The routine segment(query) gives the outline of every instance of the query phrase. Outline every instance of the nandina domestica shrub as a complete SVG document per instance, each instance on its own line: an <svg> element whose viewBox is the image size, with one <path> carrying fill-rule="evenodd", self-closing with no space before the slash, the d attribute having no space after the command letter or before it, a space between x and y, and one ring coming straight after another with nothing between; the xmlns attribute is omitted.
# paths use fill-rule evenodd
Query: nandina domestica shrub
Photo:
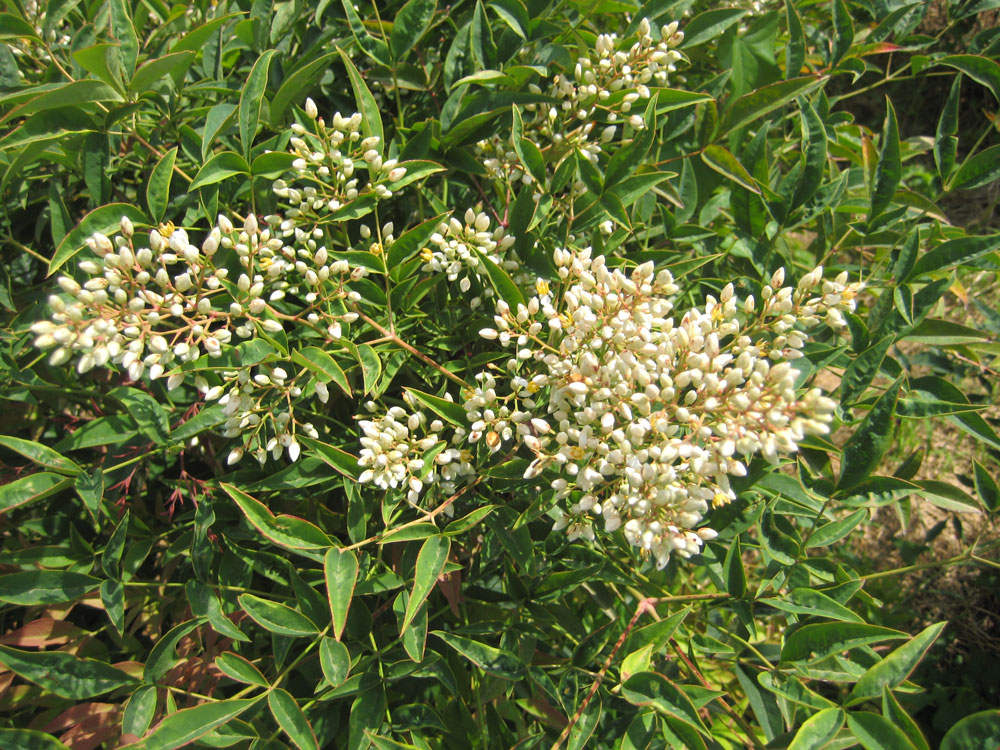
<svg viewBox="0 0 1000 750"><path fill-rule="evenodd" d="M429 0L381 5L197 3L185 8L114 0L98 4L10 4L3 20L4 273L3 428L0 675L4 747L466 748L471 747L988 747L999 721L985 695L944 726L926 718L925 665L952 636L945 623L919 621L877 587L914 571L990 566L1000 491L993 476L1000 439L962 368L993 375L995 312L984 299L982 325L952 302L996 274L998 236L963 230L942 208L997 179L993 122L959 109L962 92L999 96L994 34L965 28L982 14L968 3L947 3L954 21L934 38L921 31L926 8L862 3L460 3L446 9ZM958 553L895 564L863 557L853 545L887 511L905 528L923 506L958 530ZM904 423L928 419L975 439L956 482L921 468L921 453L893 467ZM892 104L901 75L917 86L950 81L928 124Z"/></svg>

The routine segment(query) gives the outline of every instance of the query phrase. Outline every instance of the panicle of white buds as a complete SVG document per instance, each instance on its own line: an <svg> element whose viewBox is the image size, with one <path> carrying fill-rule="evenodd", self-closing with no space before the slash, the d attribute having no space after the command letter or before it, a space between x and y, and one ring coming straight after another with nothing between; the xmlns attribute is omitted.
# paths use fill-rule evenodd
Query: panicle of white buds
<svg viewBox="0 0 1000 750"><path fill-rule="evenodd" d="M577 60L571 72L558 73L549 81L547 90L536 84L529 84L529 91L537 95L545 94L557 102L553 105L526 104L521 136L532 141L539 151L551 154L546 159L546 183L563 162L578 156L597 164L605 146L620 134L627 136L646 127L644 116L632 110L643 108L651 97L650 86L662 87L667 85L668 77L683 56L677 49L685 37L675 22L661 28L659 41L654 40L649 20L642 19L635 37L623 40L614 34L599 34L593 50L587 50ZM541 179L536 169L533 173L518 155L519 145L498 136L477 143L477 154L491 178L530 185ZM570 183L570 193L582 193L586 187L581 183ZM541 184L537 186L536 201L544 192L551 192L547 184ZM626 122L630 131L618 125Z"/></svg>
<svg viewBox="0 0 1000 750"><path fill-rule="evenodd" d="M169 222L149 231L148 246L135 245L135 229L126 216L121 222L121 233L113 239L97 233L86 241L93 256L77 263L82 284L70 275L57 279L63 294L50 297L51 319L34 324L35 346L53 351L49 361L60 365L75 357L80 374L99 366L116 365L132 379L167 377L170 390L182 384L189 368L180 367L204 357L219 358L230 343L255 337L262 331L273 335L284 328L272 314L271 304L294 292L324 312L312 322L338 326L349 317L335 303L350 296L345 284L353 272L345 260L332 260L324 247L318 247L312 238L297 237L305 247L290 247L272 231L273 216L262 226L252 214L244 221L242 232L222 215L199 248L190 242L187 232ZM237 279L228 279L232 260L242 269Z"/></svg>
<svg viewBox="0 0 1000 750"><path fill-rule="evenodd" d="M454 217L440 224L437 230L430 238L431 244L421 250L420 257L424 262L423 270L432 273L445 273L449 282L458 281L460 291L464 294L470 291L473 278L479 279L483 297L492 296L492 288L481 281L487 276L483 259L487 259L510 273L517 273L519 266L517 260L505 253L515 242L515 237L506 234L502 225L491 230L491 221L487 213L471 209L466 210L462 221ZM474 309L482 304L481 296L475 296L468 303Z"/></svg>
<svg viewBox="0 0 1000 750"><path fill-rule="evenodd" d="M359 463L363 470L359 477L360 482L373 484L382 489L406 488L408 502L416 504L422 492L430 486L437 486L445 494L452 494L460 482L474 474L471 451L460 447L465 431L453 431L450 441L443 436L444 424L440 419L430 419L419 409L410 412L399 406L393 406L377 418L360 420L358 424L361 431Z"/></svg>
<svg viewBox="0 0 1000 750"><path fill-rule="evenodd" d="M792 453L805 435L826 433L836 404L815 388L799 394L791 361L801 356L807 337L799 328L823 321L836 327L843 323L842 312L853 310L861 284L849 283L845 274L823 282L821 268L804 275L797 287L766 288L761 304L736 299L731 283L702 306L675 316L671 299L678 289L670 273L645 262L627 273L587 250L556 250L554 258L565 292L554 301L544 281L536 286L537 295L515 310L498 302L495 328L485 329L482 335L514 351L507 363L507 385L487 371L476 376L476 389L465 399L472 443L490 435L489 448L495 451L512 438L533 456L524 478L547 474L556 497L569 504L555 524L571 535L589 537L592 517L603 517L606 530L622 529L628 541L664 567L674 553L685 558L697 552L714 531L699 527L708 509L734 500L729 478L747 474L746 458L758 453L774 464L782 453Z"/></svg>

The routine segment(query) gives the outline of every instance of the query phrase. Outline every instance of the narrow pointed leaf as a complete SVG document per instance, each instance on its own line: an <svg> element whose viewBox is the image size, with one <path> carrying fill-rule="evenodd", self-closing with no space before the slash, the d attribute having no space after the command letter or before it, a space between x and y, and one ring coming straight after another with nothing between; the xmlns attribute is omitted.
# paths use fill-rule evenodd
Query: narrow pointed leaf
<svg viewBox="0 0 1000 750"><path fill-rule="evenodd" d="M146 738L124 747L128 750L173 750L185 746L235 718L262 700L263 696L250 699L234 699L214 701L177 711L160 722Z"/></svg>
<svg viewBox="0 0 1000 750"><path fill-rule="evenodd" d="M788 747L788 750L820 750L839 732L845 721L845 715L842 709L836 708L826 708L811 716L800 726Z"/></svg>
<svg viewBox="0 0 1000 750"><path fill-rule="evenodd" d="M907 643L896 649L866 671L858 680L848 697L855 702L880 695L884 686L895 688L908 677L944 629L947 623L943 622L929 626Z"/></svg>
<svg viewBox="0 0 1000 750"><path fill-rule="evenodd" d="M332 618L335 638L339 640L346 624L349 609L357 580L359 565L357 557L353 551L333 548L326 553L324 563L324 571L328 597Z"/></svg>
<svg viewBox="0 0 1000 750"><path fill-rule="evenodd" d="M447 561L451 546L450 538L442 535L429 537L422 545L416 561L414 583L400 630L404 633L419 608L433 589Z"/></svg>
<svg viewBox="0 0 1000 750"><path fill-rule="evenodd" d="M238 601L243 610L259 625L270 632L280 635L295 637L314 635L319 632L315 624L304 615L288 606L277 602L273 602L250 594L243 594L238 597Z"/></svg>
<svg viewBox="0 0 1000 750"><path fill-rule="evenodd" d="M136 682L132 676L103 662L92 659L82 659L72 654L60 651L24 651L0 645L0 664L22 677L62 697L75 700L85 700Z"/></svg>
<svg viewBox="0 0 1000 750"><path fill-rule="evenodd" d="M315 734L307 718L293 696L284 689L276 688L269 692L267 698L270 711L275 720L299 750L319 750L319 744Z"/></svg>

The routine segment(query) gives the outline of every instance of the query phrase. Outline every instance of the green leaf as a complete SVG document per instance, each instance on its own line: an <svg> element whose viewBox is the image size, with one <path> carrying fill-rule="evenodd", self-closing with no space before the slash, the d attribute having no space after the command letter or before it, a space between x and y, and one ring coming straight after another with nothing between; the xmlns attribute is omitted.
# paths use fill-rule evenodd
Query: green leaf
<svg viewBox="0 0 1000 750"><path fill-rule="evenodd" d="M377 136L379 140L376 150L380 152L386 147L380 110L374 98L357 69L347 54L338 47L342 61L348 73L358 110L363 116L361 127L363 134L367 137ZM343 0L346 7L350 0Z"/></svg>
<svg viewBox="0 0 1000 750"><path fill-rule="evenodd" d="M962 237L946 241L927 252L918 258L907 278L916 279L925 274L931 273L964 264L988 254L1000 250L1000 234Z"/></svg>
<svg viewBox="0 0 1000 750"><path fill-rule="evenodd" d="M894 688L901 684L911 673L948 623L941 622L929 626L909 641L896 649L870 668L860 677L849 695L849 702L857 703L872 697L881 695L883 686Z"/></svg>
<svg viewBox="0 0 1000 750"><path fill-rule="evenodd" d="M951 483L935 480L913 480L913 484L917 486L924 499L940 508L957 512L979 513L981 509L974 499L958 487Z"/></svg>
<svg viewBox="0 0 1000 750"><path fill-rule="evenodd" d="M468 424L465 408L459 404L421 391L407 386L406 391L424 406L451 424L464 427Z"/></svg>
<svg viewBox="0 0 1000 750"><path fill-rule="evenodd" d="M359 568L358 558L353 551L332 548L325 554L324 565L324 572L330 609L332 617L334 637L339 641L346 624L350 604L354 594Z"/></svg>
<svg viewBox="0 0 1000 750"><path fill-rule="evenodd" d="M1000 178L1000 145L994 145L974 155L970 155L950 181L948 189L963 190L969 190L985 186Z"/></svg>
<svg viewBox="0 0 1000 750"><path fill-rule="evenodd" d="M245 159L237 153L229 151L225 151L214 155L199 169L188 189L193 190L218 183L235 175L250 173L250 167Z"/></svg>
<svg viewBox="0 0 1000 750"><path fill-rule="evenodd" d="M124 0L110 0L109 4L110 8L111 30L112 36L118 41L122 63L129 79L135 72L139 51L139 43L137 34L129 12L129 3Z"/></svg>
<svg viewBox="0 0 1000 750"><path fill-rule="evenodd" d="M436 232L440 224L448 218L451 212L446 212L425 221L396 238L386 253L387 266L391 269L400 266L412 257L427 244L432 234Z"/></svg>
<svg viewBox="0 0 1000 750"><path fill-rule="evenodd" d="M801 107L802 117L801 121L803 165L789 209L803 205L815 195L822 183L823 174L826 167L828 136L823 122L810 102L804 101Z"/></svg>
<svg viewBox="0 0 1000 750"><path fill-rule="evenodd" d="M120 51L118 43L101 43L86 48L73 51L71 56L81 67L101 81L110 86L123 95L127 92L124 85Z"/></svg>
<svg viewBox="0 0 1000 750"><path fill-rule="evenodd" d="M417 612L433 589L446 563L451 547L451 542L448 537L441 535L428 537L421 547L416 560L414 582L400 630L401 634L406 631Z"/></svg>
<svg viewBox="0 0 1000 750"><path fill-rule="evenodd" d="M22 677L59 696L74 700L83 700L112 691L136 681L126 673L107 664L93 659L82 659L72 654L60 651L24 651L0 645L0 664Z"/></svg>
<svg viewBox="0 0 1000 750"><path fill-rule="evenodd" d="M901 639L907 637L906 633L865 623L837 622L811 623L797 628L787 636L781 650L781 662L793 662L805 660L820 661L830 655L868 644Z"/></svg>
<svg viewBox="0 0 1000 750"><path fill-rule="evenodd" d="M725 557L724 565L726 589L730 596L741 599L747 592L747 581L742 559L742 551L739 537L736 536L730 545Z"/></svg>
<svg viewBox="0 0 1000 750"><path fill-rule="evenodd" d="M323 674L327 681L335 687L341 684L346 680L349 673L351 662L349 651L342 643L329 637L324 636L320 642L320 662Z"/></svg>
<svg viewBox="0 0 1000 750"><path fill-rule="evenodd" d="M622 697L636 706L651 706L662 713L680 720L707 737L711 735L688 696L662 675L654 672L642 672L634 675L622 684Z"/></svg>
<svg viewBox="0 0 1000 750"><path fill-rule="evenodd" d="M7 750L68 750L67 746L49 734L39 731L23 729L0 728L0 745Z"/></svg>
<svg viewBox="0 0 1000 750"><path fill-rule="evenodd" d="M814 709L822 709L835 707L834 703L828 699L809 689L797 675L788 675L780 671L774 671L758 672L757 679L759 684L767 690L795 704Z"/></svg>
<svg viewBox="0 0 1000 750"><path fill-rule="evenodd" d="M887 117L882 133L878 160L870 198L870 206L867 219L869 226L880 216L891 203L900 182L902 172L898 126L895 111L890 99L886 98Z"/></svg>
<svg viewBox="0 0 1000 750"><path fill-rule="evenodd" d="M330 68L334 60L339 56L337 52L329 52L298 68L283 80L271 102L269 122L272 129L278 130L282 124L285 113L291 103L298 100L304 91L314 86L317 80L317 75Z"/></svg>
<svg viewBox="0 0 1000 750"><path fill-rule="evenodd" d="M591 701L585 708L581 705L582 712L571 730L566 742L566 750L582 750L586 747L594 732L601 718L603 710L603 705L600 693L595 693Z"/></svg>
<svg viewBox="0 0 1000 750"><path fill-rule="evenodd" d="M73 484L73 480L62 475L49 472L39 472L9 482L0 486L0 513L49 496L69 487Z"/></svg>
<svg viewBox="0 0 1000 750"><path fill-rule="evenodd" d="M797 76L801 73L805 60L805 38L800 17L794 3L790 0L785 0L786 19L789 38L785 48L785 73L784 77L786 80Z"/></svg>
<svg viewBox="0 0 1000 750"><path fill-rule="evenodd" d="M521 163L528 171L535 180L544 186L546 179L546 171L544 158L536 144L531 140L523 136L523 121L518 107L515 103L512 107L513 128L512 139L515 150Z"/></svg>
<svg viewBox="0 0 1000 750"><path fill-rule="evenodd" d="M702 151L701 158L711 168L747 190L757 194L761 192L753 178L746 169L733 154L724 147L714 144L710 144Z"/></svg>
<svg viewBox="0 0 1000 750"><path fill-rule="evenodd" d="M842 519L828 523L816 529L809 537L805 545L806 549L828 546L850 534L867 516L868 511L863 509L855 512Z"/></svg>
<svg viewBox="0 0 1000 750"><path fill-rule="evenodd" d="M991 709L967 716L960 720L949 729L942 740L939 750L995 750L1000 744L1000 709Z"/></svg>
<svg viewBox="0 0 1000 750"><path fill-rule="evenodd" d="M118 579L107 579L102 582L99 591L102 604L112 625L120 637L124 632L124 609L125 605L124 584Z"/></svg>
<svg viewBox="0 0 1000 750"><path fill-rule="evenodd" d="M841 381L840 392L840 398L843 405L853 404L867 389L879 371L890 346L894 343L895 335L888 335L868 348L852 361L845 370Z"/></svg>
<svg viewBox="0 0 1000 750"><path fill-rule="evenodd" d="M50 570L31 570L0 576L0 601L25 606L62 603L79 599L99 586L99 579L78 572Z"/></svg>
<svg viewBox="0 0 1000 750"><path fill-rule="evenodd" d="M292 352L291 360L305 367L317 376L320 381L324 383L332 381L348 396L352 395L346 375L343 370L331 356L318 347L308 347Z"/></svg>
<svg viewBox="0 0 1000 750"><path fill-rule="evenodd" d="M844 0L833 0L833 16L834 38L833 51L830 63L831 68L836 66L850 50L854 39L854 24L849 10Z"/></svg>
<svg viewBox="0 0 1000 750"><path fill-rule="evenodd" d="M76 462L61 455L56 451L49 447L33 441L6 435L0 435L0 445L21 455L44 468L70 476L74 476L82 470Z"/></svg>
<svg viewBox="0 0 1000 750"><path fill-rule="evenodd" d="M340 448L309 438L299 435L297 440L311 451L311 453L330 466L339 473L350 479L356 480L361 471L359 466L357 457Z"/></svg>
<svg viewBox="0 0 1000 750"><path fill-rule="evenodd" d="M434 523L426 522L420 523L408 524L397 529L389 529L379 538L379 544L399 543L409 541L423 540L438 533L439 529Z"/></svg>
<svg viewBox="0 0 1000 750"><path fill-rule="evenodd" d="M136 388L122 386L108 391L108 396L120 402L136 422L141 432L154 443L158 445L166 445L169 441L169 420L166 412L162 405L151 395Z"/></svg>
<svg viewBox="0 0 1000 750"><path fill-rule="evenodd" d="M366 344L355 345L351 344L347 347L358 361L361 367L363 379L364 394L370 394L374 393L382 371L382 365L377 353L370 345Z"/></svg>
<svg viewBox="0 0 1000 750"><path fill-rule="evenodd" d="M80 252L86 245L86 240L95 233L109 234L118 230L123 216L127 216L133 223L146 225L150 223L143 213L130 204L115 203L95 209L85 216L78 225L65 236L58 246L48 266L48 275L52 274Z"/></svg>
<svg viewBox="0 0 1000 750"><path fill-rule="evenodd" d="M975 484L976 492L986 508L991 512L995 512L1000 509L1000 488L996 480L982 464L974 460Z"/></svg>
<svg viewBox="0 0 1000 750"><path fill-rule="evenodd" d="M170 194L170 186L178 147L174 147L163 155L151 172L146 192L147 205L153 221L157 223L161 222L165 216Z"/></svg>
<svg viewBox="0 0 1000 750"><path fill-rule="evenodd" d="M215 663L221 672L234 681L265 688L269 688L270 684L258 668L242 656L227 651L216 657Z"/></svg>
<svg viewBox="0 0 1000 750"><path fill-rule="evenodd" d="M894 426L895 407L902 380L898 378L879 398L856 431L844 446L842 468L837 487L838 492L855 486L867 479L876 467L891 443Z"/></svg>
<svg viewBox="0 0 1000 750"><path fill-rule="evenodd" d="M0 119L0 123L47 110L109 101L120 102L124 100L115 89L100 81L91 78L79 81L71 82L45 92L12 109Z"/></svg>
<svg viewBox="0 0 1000 750"><path fill-rule="evenodd" d="M955 76L950 91L949 95L938 119L934 148L934 158L942 183L947 186L956 162L958 140L957 135L958 131L961 81L961 76Z"/></svg>
<svg viewBox="0 0 1000 750"><path fill-rule="evenodd" d="M269 692L267 698L270 711L277 723L299 750L319 750L319 743L313 730L307 718L293 696L284 689L276 688Z"/></svg>
<svg viewBox="0 0 1000 750"><path fill-rule="evenodd" d="M150 652L145 665L143 675L143 680L148 683L154 683L172 669L175 664L177 658L175 650L180 640L186 636L201 624L203 620L199 618L176 625L158 640Z"/></svg>
<svg viewBox="0 0 1000 750"><path fill-rule="evenodd" d="M839 732L845 721L844 711L838 708L826 708L811 716L800 726L788 747L788 750L820 750Z"/></svg>
<svg viewBox="0 0 1000 750"><path fill-rule="evenodd" d="M205 116L201 145L201 155L203 163L207 158L212 146L219 134L230 127L237 111L236 105L226 102L221 102L211 107ZM236 174L249 171L245 168L238 170ZM241 164L245 167L246 161L239 157Z"/></svg>
<svg viewBox="0 0 1000 750"><path fill-rule="evenodd" d="M79 497L83 500L88 511L94 519L99 513L104 494L105 484L102 470L99 466L91 476L83 472L77 475L74 485L74 489Z"/></svg>
<svg viewBox="0 0 1000 750"><path fill-rule="evenodd" d="M255 177L260 177L272 179L282 175L291 168L296 158L294 154L286 152L268 152L260 154L254 158L250 168L251 174Z"/></svg>
<svg viewBox="0 0 1000 750"><path fill-rule="evenodd" d="M882 696L882 715L903 731L917 750L931 750L926 739L914 720L903 708L888 686L884 686Z"/></svg>
<svg viewBox="0 0 1000 750"><path fill-rule="evenodd" d="M316 635L319 631L316 627L306 616L286 605L260 598L250 594L241 594L238 598L239 604L248 615L263 628L278 635L296 637Z"/></svg>
<svg viewBox="0 0 1000 750"><path fill-rule="evenodd" d="M703 12L685 23L683 29L685 35L681 48L687 49L709 41L716 40L730 27L736 24L749 11L736 8L722 8Z"/></svg>
<svg viewBox="0 0 1000 750"><path fill-rule="evenodd" d="M866 750L916 750L903 731L894 725L887 719L877 714L869 712L853 712L847 714L847 723L850 730Z"/></svg>
<svg viewBox="0 0 1000 750"><path fill-rule="evenodd" d="M608 189L603 198L610 196L617 198L626 207L631 205L657 185L662 182L676 176L673 172L654 172L634 175L622 180Z"/></svg>
<svg viewBox="0 0 1000 750"><path fill-rule="evenodd" d="M487 505L476 509L463 517L450 522L445 528L443 534L450 536L463 533L475 526L496 509L496 505Z"/></svg>
<svg viewBox="0 0 1000 750"><path fill-rule="evenodd" d="M120 562L127 538L131 513L127 510L113 532L101 556L101 568L107 577L118 581L121 577Z"/></svg>
<svg viewBox="0 0 1000 750"><path fill-rule="evenodd" d="M249 162L253 143L258 125L263 98L267 86L271 61L277 50L267 50L258 59L253 66L241 91L238 116L240 139L243 149L243 157Z"/></svg>
<svg viewBox="0 0 1000 750"><path fill-rule="evenodd" d="M389 44L393 58L398 61L423 37L429 27L436 9L436 0L409 0L397 13L394 20Z"/></svg>
<svg viewBox="0 0 1000 750"><path fill-rule="evenodd" d="M311 550L326 549L334 543L325 533L312 523L300 518L283 514L276 516L262 503L233 485L220 483L221 488L230 496L253 526L270 541L279 546L292 550Z"/></svg>
<svg viewBox="0 0 1000 750"><path fill-rule="evenodd" d="M783 611L806 615L824 617L845 622L861 623L862 619L851 610L830 597L816 590L801 587L792 590L790 601L782 598L772 598L765 600L767 604Z"/></svg>
<svg viewBox="0 0 1000 750"><path fill-rule="evenodd" d="M11 13L0 13L0 39L11 39L24 38L39 39L33 26L23 19Z"/></svg>
<svg viewBox="0 0 1000 750"><path fill-rule="evenodd" d="M143 685L136 689L126 704L122 719L122 735L129 734L141 737L146 732L154 718L157 700L156 687L152 685Z"/></svg>
<svg viewBox="0 0 1000 750"><path fill-rule="evenodd" d="M781 107L797 97L802 96L822 85L826 79L825 77L804 76L767 85L740 97L727 108L719 129L720 137L748 124Z"/></svg>
<svg viewBox="0 0 1000 750"><path fill-rule="evenodd" d="M480 264L490 281L499 298L504 300L511 308L516 310L518 304L524 304L525 300L521 292L505 271L488 257L477 246L472 246L479 258Z"/></svg>
<svg viewBox="0 0 1000 750"><path fill-rule="evenodd" d="M166 76L170 76L177 87L181 84L195 56L194 51L178 51L144 63L136 72L129 84L128 91L132 98L153 90L153 85Z"/></svg>
<svg viewBox="0 0 1000 750"><path fill-rule="evenodd" d="M232 699L207 702L193 707L180 710L168 716L156 726L149 736L135 743L125 746L129 750L174 750L190 743L232 720L262 700L264 696L250 699Z"/></svg>
<svg viewBox="0 0 1000 750"><path fill-rule="evenodd" d="M361 19L351 0L341 0L342 5L355 40L363 52L379 64L389 67L391 63L389 48L385 41L373 37L367 32ZM338 48L338 52L344 57L344 52ZM349 59L348 64L353 65Z"/></svg>
<svg viewBox="0 0 1000 750"><path fill-rule="evenodd" d="M1000 64L986 57L968 54L960 54L945 57L935 61L936 65L947 65L961 71L977 82L989 88L1000 102Z"/></svg>
<svg viewBox="0 0 1000 750"><path fill-rule="evenodd" d="M461 655L478 667L488 673L509 680L518 680L523 678L525 666L514 654L462 636L442 631L434 631L432 633Z"/></svg>

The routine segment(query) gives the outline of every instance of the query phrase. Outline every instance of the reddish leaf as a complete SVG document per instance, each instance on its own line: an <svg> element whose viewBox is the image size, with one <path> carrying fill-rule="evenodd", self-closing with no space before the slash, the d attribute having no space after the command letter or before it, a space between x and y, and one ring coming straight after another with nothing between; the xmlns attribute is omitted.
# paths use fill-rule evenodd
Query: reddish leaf
<svg viewBox="0 0 1000 750"><path fill-rule="evenodd" d="M17 630L0 637L0 643L17 647L41 647L66 644L71 640L84 633L81 629L65 621L52 618L40 618L25 625Z"/></svg>

